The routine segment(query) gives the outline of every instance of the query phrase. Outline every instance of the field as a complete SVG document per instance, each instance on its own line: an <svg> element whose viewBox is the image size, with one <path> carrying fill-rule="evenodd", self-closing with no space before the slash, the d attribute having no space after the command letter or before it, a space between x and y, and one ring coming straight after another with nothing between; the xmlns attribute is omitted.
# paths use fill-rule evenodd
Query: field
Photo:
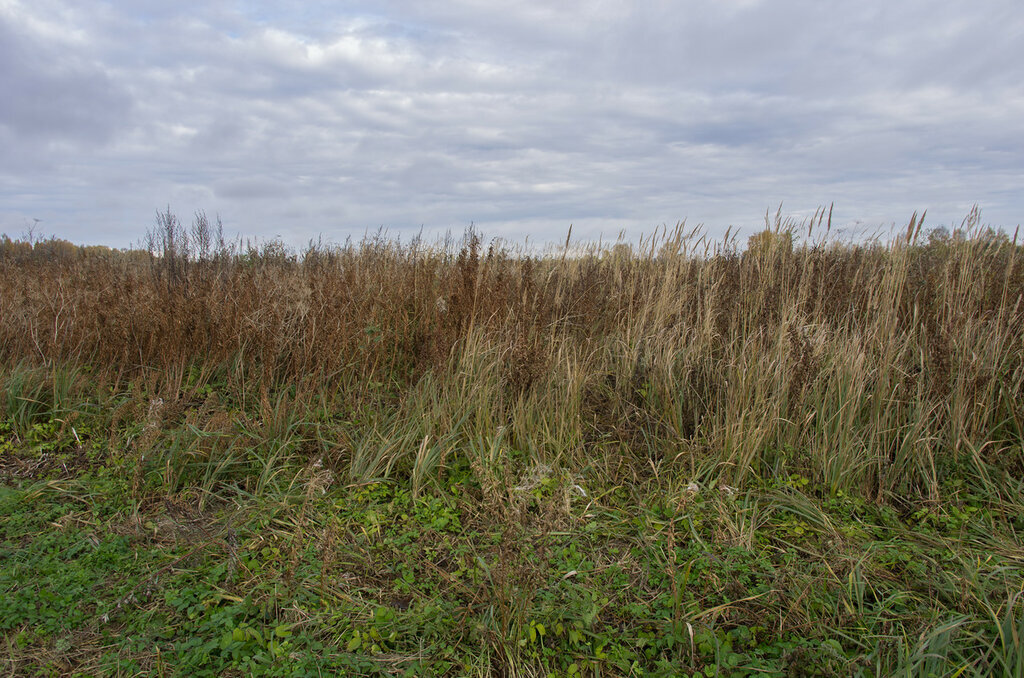
<svg viewBox="0 0 1024 678"><path fill-rule="evenodd" d="M825 212L803 225L777 219L748 242L714 241L680 226L630 247L576 244L534 253L469 232L459 240L402 243L382 236L293 252L276 242L256 246L227 241L202 213L186 224L169 212L160 215L143 248L124 251L0 238L0 672L5 675L444 676L1024 676L1024 248L1015 238L983 227L974 211L955 232L923 230L919 219L884 239L852 244L831 237Z"/></svg>

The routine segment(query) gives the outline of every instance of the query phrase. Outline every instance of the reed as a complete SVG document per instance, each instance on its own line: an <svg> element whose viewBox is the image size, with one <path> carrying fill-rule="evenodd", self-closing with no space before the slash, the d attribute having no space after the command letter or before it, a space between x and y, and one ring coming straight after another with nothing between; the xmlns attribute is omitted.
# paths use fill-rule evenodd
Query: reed
<svg viewBox="0 0 1024 678"><path fill-rule="evenodd" d="M338 246L315 243L295 253L274 242L259 246L226 241L201 213L187 229L171 213L161 214L144 250L124 251L75 247L60 241L0 241L0 362L46 369L53 386L9 384L7 393L26 388L26 398L8 406L16 421L29 418L44 389L58 406L61 373L84 371L117 389L139 388L170 403L191 402L211 391L255 416L241 428L269 444L267 455L321 454L355 480L381 476L406 477L420 490L441 462L469 449L481 474L513 455L521 464L548 464L636 477L654 468L742 487L751 478L801 473L828 488L877 498L941 498L943 482L966 465L994 493L1002 476L1020 478L1024 469L1024 252L1016 240L982 227L976 210L953 235L936 230L923 236L916 214L905 233L865 243L833 242L822 227L824 211L808 226L777 219L741 249L735 238L716 243L682 225L630 247L571 246L537 255L469 232L459 241L401 243L376 236ZM237 466L220 455L218 469ZM211 446L202 435L187 445Z"/></svg>

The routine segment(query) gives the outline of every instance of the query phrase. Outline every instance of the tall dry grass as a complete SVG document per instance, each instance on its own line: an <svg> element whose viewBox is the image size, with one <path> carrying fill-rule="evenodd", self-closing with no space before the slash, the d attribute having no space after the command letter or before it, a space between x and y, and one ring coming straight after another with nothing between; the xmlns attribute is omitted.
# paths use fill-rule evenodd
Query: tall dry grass
<svg viewBox="0 0 1024 678"><path fill-rule="evenodd" d="M599 469L613 479L666 471L734 485L776 474L802 473L831 490L854 491L881 499L940 498L945 481L965 468L991 493L1011 492L1024 474L1024 252L1016 240L982 228L974 211L956 233L923 235L916 215L905 233L863 244L829 242L820 214L797 242L797 226L780 219L741 250L734 238L718 244L682 227L632 246L576 248L531 255L470 232L460 241L400 243L375 236L341 246L312 245L297 254L274 242L260 247L229 242L200 213L188 228L169 212L160 215L143 251L77 248L58 241L0 241L0 361L6 365L75 366L173 401L195 397L200 385L215 383L239 408L266 408L264 422L283 406L318 412L314 448L356 479L407 472L417 488L452 455L465 454L497 493L509 459Z"/></svg>

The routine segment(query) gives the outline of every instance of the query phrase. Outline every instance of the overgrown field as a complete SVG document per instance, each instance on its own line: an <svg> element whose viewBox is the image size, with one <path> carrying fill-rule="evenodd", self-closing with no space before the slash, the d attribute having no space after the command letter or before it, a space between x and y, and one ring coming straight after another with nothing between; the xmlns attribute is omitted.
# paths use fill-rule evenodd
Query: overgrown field
<svg viewBox="0 0 1024 678"><path fill-rule="evenodd" d="M857 244L830 241L823 215L799 227L780 221L742 247L677 229L633 247L567 247L537 255L476 236L433 244L376 239L291 252L276 242L257 247L225 242L201 213L189 226L161 213L144 250L120 251L0 238L0 672L11 675L786 676L1024 676L1024 246L980 226L975 211L960 231L922 233L918 220L888 240Z"/></svg>

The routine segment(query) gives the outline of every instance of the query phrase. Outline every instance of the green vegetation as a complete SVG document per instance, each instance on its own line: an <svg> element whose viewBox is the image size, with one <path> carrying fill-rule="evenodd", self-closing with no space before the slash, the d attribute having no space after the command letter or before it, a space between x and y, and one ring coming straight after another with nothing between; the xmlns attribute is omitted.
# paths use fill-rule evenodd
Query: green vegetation
<svg viewBox="0 0 1024 678"><path fill-rule="evenodd" d="M922 234L919 220L889 243L831 244L821 215L803 232L779 220L741 252L733 240L715 245L681 230L640 244L529 256L475 236L431 247L373 239L342 247L313 246L296 255L275 242L258 248L226 243L201 214L189 228L163 213L144 253L0 240L0 671L8 675L529 676L1024 676L1024 247L979 226L974 212L960 232Z"/></svg>

